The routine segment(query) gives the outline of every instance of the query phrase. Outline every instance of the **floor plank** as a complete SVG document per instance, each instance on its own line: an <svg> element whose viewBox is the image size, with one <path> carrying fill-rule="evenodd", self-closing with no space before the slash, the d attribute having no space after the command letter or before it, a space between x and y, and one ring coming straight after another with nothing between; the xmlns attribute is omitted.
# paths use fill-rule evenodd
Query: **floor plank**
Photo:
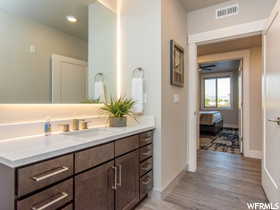
<svg viewBox="0 0 280 210"><path fill-rule="evenodd" d="M245 158L239 155L221 152L205 151L199 151L198 156L198 169L196 173L185 172L181 179L171 192L167 192L165 200L159 200L150 198L145 201L136 210L180 210L184 209L191 210L248 210L246 202L268 202L261 186L261 161L255 159Z"/></svg>

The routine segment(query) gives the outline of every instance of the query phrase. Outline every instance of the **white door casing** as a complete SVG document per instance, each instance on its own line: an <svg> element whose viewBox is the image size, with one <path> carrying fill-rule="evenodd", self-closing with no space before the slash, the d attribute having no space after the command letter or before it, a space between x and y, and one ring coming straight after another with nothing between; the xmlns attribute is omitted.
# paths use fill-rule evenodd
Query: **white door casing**
<svg viewBox="0 0 280 210"><path fill-rule="evenodd" d="M88 66L87 62L76 59L58 55L52 55L52 103L57 104L62 103L75 104L83 102L87 97L87 76Z"/></svg>
<svg viewBox="0 0 280 210"><path fill-rule="evenodd" d="M188 73L188 107L187 118L189 123L187 123L187 140L188 144L187 157L188 163L187 163L189 171L195 172L197 168L197 148L198 128L199 124L198 117L193 113L197 113L198 101L198 83L198 79L197 62L197 44L204 44L244 37L258 34L262 33L265 28L267 20L263 19L261 20L252 22L215 30L196 34L189 35L188 40L188 47L189 51L188 56L188 61L189 66Z"/></svg>
<svg viewBox="0 0 280 210"><path fill-rule="evenodd" d="M244 96L243 91L243 59L240 60L240 65L238 74L238 126L239 132L240 146L240 150L242 154L244 151L243 131L243 94Z"/></svg>
<svg viewBox="0 0 280 210"><path fill-rule="evenodd" d="M238 59L242 60L242 73L242 83L238 85L240 85L242 93L242 109L239 109L239 112L242 113L242 137L243 141L242 148L244 156L246 157L261 158L254 154L255 152L250 150L249 146L250 144L250 82L249 84L250 76L250 50L239 50L241 51L237 51L222 53L200 56L198 60L198 63L203 63L220 61L227 60L238 60Z"/></svg>
<svg viewBox="0 0 280 210"><path fill-rule="evenodd" d="M270 202L280 202L280 163L279 165L280 155L279 151L280 145L280 126L276 123L268 120L276 120L280 115L280 70L279 66L280 44L280 2L278 1L271 15L266 29L264 35L264 59L263 82L263 120L264 118L263 127L263 146L264 150L262 166L262 185Z"/></svg>

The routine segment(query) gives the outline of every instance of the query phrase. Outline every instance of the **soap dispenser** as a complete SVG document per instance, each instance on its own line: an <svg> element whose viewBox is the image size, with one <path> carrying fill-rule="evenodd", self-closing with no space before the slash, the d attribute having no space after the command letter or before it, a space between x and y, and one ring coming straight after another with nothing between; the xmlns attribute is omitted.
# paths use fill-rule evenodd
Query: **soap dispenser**
<svg viewBox="0 0 280 210"><path fill-rule="evenodd" d="M45 122L44 125L44 130L45 136L47 136L51 135L51 121L49 117L48 117Z"/></svg>

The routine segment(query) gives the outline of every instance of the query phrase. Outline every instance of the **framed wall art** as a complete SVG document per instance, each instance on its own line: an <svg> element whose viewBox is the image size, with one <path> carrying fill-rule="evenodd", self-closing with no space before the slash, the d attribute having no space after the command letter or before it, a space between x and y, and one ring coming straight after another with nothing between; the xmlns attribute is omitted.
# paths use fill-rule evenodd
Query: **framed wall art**
<svg viewBox="0 0 280 210"><path fill-rule="evenodd" d="M173 40L171 40L170 43L170 75L171 85L179 87L183 87L184 85L184 48L182 47Z"/></svg>

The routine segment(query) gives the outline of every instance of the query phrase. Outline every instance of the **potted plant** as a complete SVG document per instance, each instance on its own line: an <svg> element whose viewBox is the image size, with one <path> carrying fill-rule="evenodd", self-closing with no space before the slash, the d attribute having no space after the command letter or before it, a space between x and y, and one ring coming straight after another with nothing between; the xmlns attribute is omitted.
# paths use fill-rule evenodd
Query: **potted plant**
<svg viewBox="0 0 280 210"><path fill-rule="evenodd" d="M123 127L127 126L127 118L128 116L132 116L133 118L133 114L132 109L135 103L133 100L125 98L126 97L122 97L116 100L115 100L111 98L110 103L107 103L107 101L101 109L107 113L109 114L109 123L110 127Z"/></svg>

